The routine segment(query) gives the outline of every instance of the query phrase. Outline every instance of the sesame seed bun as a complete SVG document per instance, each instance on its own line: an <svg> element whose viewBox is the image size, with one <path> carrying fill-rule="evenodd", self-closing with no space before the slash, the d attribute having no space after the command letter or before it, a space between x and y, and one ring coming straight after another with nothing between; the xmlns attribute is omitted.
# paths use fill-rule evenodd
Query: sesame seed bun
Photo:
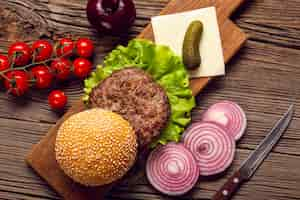
<svg viewBox="0 0 300 200"><path fill-rule="evenodd" d="M64 173L74 180L74 181L87 186L99 186L111 183L123 177L135 162L137 150L137 141L135 133L129 123L119 115L115 113L101 109L95 108L78 113L73 115L64 122L60 127L57 135L55 147L56 159Z"/></svg>

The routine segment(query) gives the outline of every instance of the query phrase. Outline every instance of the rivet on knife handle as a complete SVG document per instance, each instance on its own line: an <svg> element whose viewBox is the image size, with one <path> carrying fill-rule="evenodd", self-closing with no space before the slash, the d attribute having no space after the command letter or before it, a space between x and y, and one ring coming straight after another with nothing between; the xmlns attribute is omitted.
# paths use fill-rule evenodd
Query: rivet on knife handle
<svg viewBox="0 0 300 200"><path fill-rule="evenodd" d="M244 181L241 176L241 175L239 170L232 175L218 192L213 196L212 200L229 200L232 196L239 188L243 182Z"/></svg>

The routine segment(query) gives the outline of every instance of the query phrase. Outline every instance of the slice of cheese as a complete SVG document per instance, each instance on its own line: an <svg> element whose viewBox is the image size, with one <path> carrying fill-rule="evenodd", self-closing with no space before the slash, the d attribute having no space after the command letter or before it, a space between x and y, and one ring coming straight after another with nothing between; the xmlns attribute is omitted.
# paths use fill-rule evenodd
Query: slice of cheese
<svg viewBox="0 0 300 200"><path fill-rule="evenodd" d="M216 11L215 7L208 7L206 8L200 9L192 11L175 14L152 17L152 25L156 44L161 44L169 46L177 55L182 56L182 49L185 33L190 23L195 20L200 20L203 24L203 32L202 37L200 43L200 47L201 65L197 70L189 71L190 77L207 77L223 75L225 74L225 67L221 39L217 20Z"/></svg>

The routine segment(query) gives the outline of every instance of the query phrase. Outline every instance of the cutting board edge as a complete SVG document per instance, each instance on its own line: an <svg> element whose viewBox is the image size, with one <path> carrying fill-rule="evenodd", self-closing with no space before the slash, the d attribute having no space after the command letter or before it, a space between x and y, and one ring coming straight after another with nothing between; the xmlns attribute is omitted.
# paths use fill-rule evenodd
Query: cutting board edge
<svg viewBox="0 0 300 200"><path fill-rule="evenodd" d="M73 110L77 110L76 107L77 102L74 102L74 104L63 117L59 120L57 122L47 133L42 139L39 143L35 144L31 150L30 150L25 159L26 163L39 175L49 184L47 185L54 186L48 180L49 176L47 179L47 173L45 176L44 172L40 173L42 171L40 170L36 170L40 168L36 162L40 160L37 158L37 151L39 152L38 146L39 146L46 142L47 143L51 137L52 136L53 132L52 128L55 129L60 125L61 121L65 119L75 111ZM240 42L238 46L238 48L234 49L233 54L231 54L230 59L227 60L229 60L234 56L236 52L240 50L241 48L245 43L249 37L246 33L239 28L238 29L241 34L239 38ZM197 93L201 92L202 89L214 79L215 78L208 78L208 80L204 82L203 83ZM138 36L138 37L142 35L143 33L151 24L150 23ZM56 186L52 188L61 195L63 194L59 192L58 192ZM225 20L227 20L231 22L230 18ZM242 2L244 0L238 0ZM230 1L232 0L227 0ZM66 117L64 116L67 115ZM34 157L35 154L35 159Z"/></svg>

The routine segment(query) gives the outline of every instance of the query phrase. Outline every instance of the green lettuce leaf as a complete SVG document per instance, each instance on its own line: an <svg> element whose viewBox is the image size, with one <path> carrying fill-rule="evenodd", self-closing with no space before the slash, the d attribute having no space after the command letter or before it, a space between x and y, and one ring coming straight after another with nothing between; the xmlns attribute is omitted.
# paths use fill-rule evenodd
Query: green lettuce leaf
<svg viewBox="0 0 300 200"><path fill-rule="evenodd" d="M135 39L130 41L127 47L119 46L108 55L104 60L104 64L97 67L96 71L92 73L90 77L85 80L85 95L83 100L87 102L89 97L89 94L94 87L98 85L101 81L117 70L134 66L144 70L151 74L155 81L162 86L165 90L169 99L171 108L171 116L167 125L156 142L151 145L154 146L159 143L161 144L165 144L170 141L174 141L178 142L185 127L190 123L191 119L190 113L195 104L195 100L189 87L189 79L188 74L180 57L175 55L168 46L157 45L150 41L139 39Z"/></svg>

